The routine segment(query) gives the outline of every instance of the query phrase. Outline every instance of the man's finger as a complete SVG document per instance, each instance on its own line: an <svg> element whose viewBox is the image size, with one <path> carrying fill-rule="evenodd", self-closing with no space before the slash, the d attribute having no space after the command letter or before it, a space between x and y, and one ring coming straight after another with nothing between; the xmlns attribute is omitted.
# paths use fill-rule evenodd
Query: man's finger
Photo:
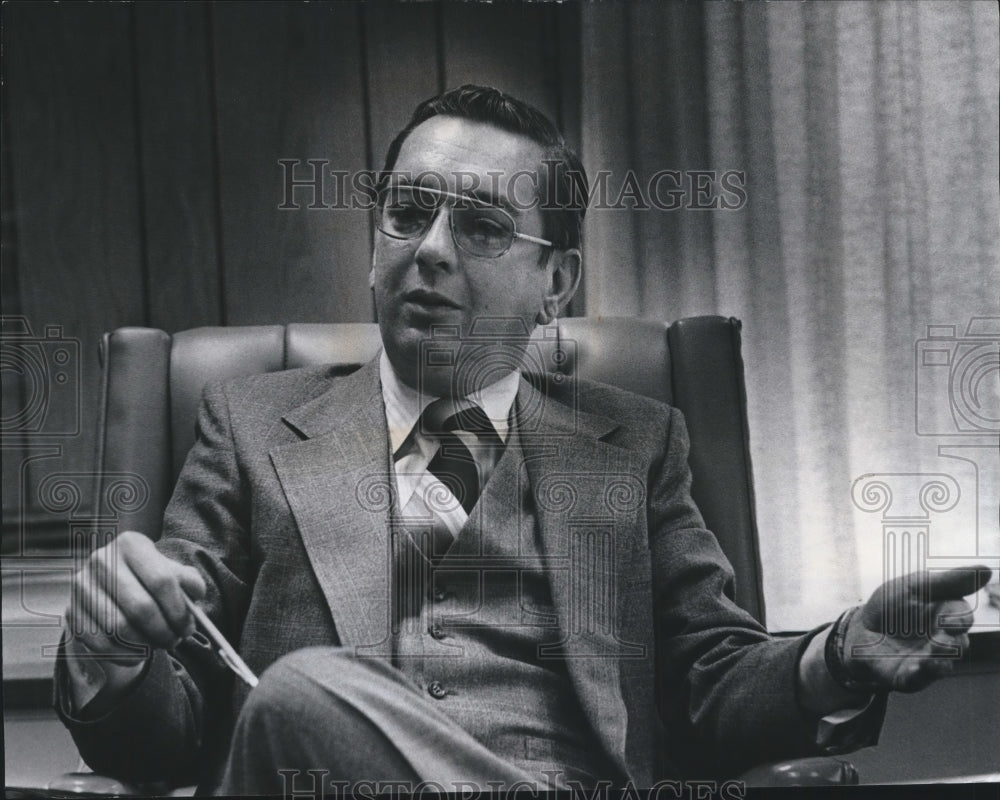
<svg viewBox="0 0 1000 800"><path fill-rule="evenodd" d="M972 608L965 600L950 600L939 604L935 610L934 627L955 634L962 634L970 629L974 621L974 613Z"/></svg>
<svg viewBox="0 0 1000 800"><path fill-rule="evenodd" d="M147 596L154 605L144 608L154 626L162 619L173 633L173 638L182 638L191 634L195 628L194 621L187 607L180 577L189 569L161 554L155 548L143 549L138 552L132 551L124 553L125 562L143 590L141 594L135 589L135 594L141 596L144 602ZM131 610L130 606L122 606L128 615Z"/></svg>
<svg viewBox="0 0 1000 800"><path fill-rule="evenodd" d="M94 654L98 654L115 663L133 663L148 656L149 645L143 636L130 625L117 608L114 599L99 586L91 584L81 587L75 596L67 617L70 634L76 637Z"/></svg>
<svg viewBox="0 0 1000 800"><path fill-rule="evenodd" d="M182 635L165 615L158 601L132 572L126 569L121 571L115 586L116 590L114 597L118 612L125 618L132 629L139 633L142 639L158 647L168 648Z"/></svg>
<svg viewBox="0 0 1000 800"><path fill-rule="evenodd" d="M930 600L936 602L957 599L973 594L981 589L991 578L992 570L984 565L977 565L968 567L959 567L944 571L928 571L928 585Z"/></svg>

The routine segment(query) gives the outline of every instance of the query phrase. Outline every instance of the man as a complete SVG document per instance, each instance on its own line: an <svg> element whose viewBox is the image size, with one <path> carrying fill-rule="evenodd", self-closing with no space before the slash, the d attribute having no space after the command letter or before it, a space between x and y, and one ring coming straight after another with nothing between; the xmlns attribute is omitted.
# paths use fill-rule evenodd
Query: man
<svg viewBox="0 0 1000 800"><path fill-rule="evenodd" d="M90 766L131 779L191 782L237 794L396 781L439 788L593 785L603 779L645 787L663 775L728 775L762 761L852 747L872 741L888 689L915 690L952 665L946 648L965 646L972 613L961 598L989 576L958 571L892 583L834 625L795 640L775 641L732 602L732 571L690 499L684 424L677 410L598 384L528 383L516 368L536 325L551 323L570 300L580 279L581 167L551 123L532 107L490 88L463 87L423 103L391 146L379 187L371 280L384 350L379 358L347 377L316 368L252 377L206 388L196 443L181 474L158 544L126 531L76 578L68 628L90 632L67 640L57 677L58 707ZM196 600L262 680L251 692L216 661L196 627L185 596ZM566 496L579 517L601 517L606 546L580 553L570 541ZM886 633L883 610L933 622L931 635L905 637ZM613 621L609 627L581 625L580 615L594 612ZM612 483L628 487L630 500L611 494Z"/></svg>

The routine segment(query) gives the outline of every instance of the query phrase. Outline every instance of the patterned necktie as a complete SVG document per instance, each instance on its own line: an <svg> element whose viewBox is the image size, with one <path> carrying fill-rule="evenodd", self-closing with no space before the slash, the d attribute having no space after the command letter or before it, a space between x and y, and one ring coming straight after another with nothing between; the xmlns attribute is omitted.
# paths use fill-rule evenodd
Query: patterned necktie
<svg viewBox="0 0 1000 800"><path fill-rule="evenodd" d="M420 421L421 431L439 442L440 446L427 469L447 487L461 504L467 513L471 513L503 446L492 424L480 407L473 405L456 411L453 402L442 398L431 403L425 410ZM471 432L476 438L473 452L455 431Z"/></svg>

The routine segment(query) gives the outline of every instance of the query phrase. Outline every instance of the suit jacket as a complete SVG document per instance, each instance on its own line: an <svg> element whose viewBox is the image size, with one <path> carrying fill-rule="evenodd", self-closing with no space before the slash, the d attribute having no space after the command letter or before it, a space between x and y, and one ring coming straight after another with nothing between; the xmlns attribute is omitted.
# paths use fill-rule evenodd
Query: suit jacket
<svg viewBox="0 0 1000 800"><path fill-rule="evenodd" d="M567 643L581 652L566 661L569 675L605 752L640 786L660 776L724 776L763 761L815 753L816 718L800 710L795 697L797 661L807 639L774 640L732 601L733 571L691 500L685 426L677 409L604 385L586 382L532 384L522 379L515 406L545 554L567 554L575 523L594 519L613 533L614 549L604 575L582 574L582 582L611 579L613 602L605 623L576 633ZM207 387L199 414L198 436L167 509L159 548L174 558L198 566L209 584L205 610L258 674L283 654L310 645L371 646L385 640L388 630L387 558L391 501L391 461L376 361L347 376L325 367L254 376ZM225 755L230 731L248 690L217 663L204 641L195 637L171 652L156 651L136 685L116 708L96 721L75 717L69 707L63 670L57 670L57 708L92 768L129 779L211 784ZM571 588L568 581L552 579L552 593L560 623L570 632Z"/></svg>

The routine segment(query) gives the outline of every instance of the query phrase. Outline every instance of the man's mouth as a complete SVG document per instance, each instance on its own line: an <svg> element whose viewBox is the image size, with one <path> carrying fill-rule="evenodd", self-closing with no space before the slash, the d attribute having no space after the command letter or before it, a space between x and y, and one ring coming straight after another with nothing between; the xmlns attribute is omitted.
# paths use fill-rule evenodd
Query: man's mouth
<svg viewBox="0 0 1000 800"><path fill-rule="evenodd" d="M412 303L427 308L443 308L460 309L461 306L446 296L430 290L422 289L417 289L406 293L403 298L405 302Z"/></svg>

